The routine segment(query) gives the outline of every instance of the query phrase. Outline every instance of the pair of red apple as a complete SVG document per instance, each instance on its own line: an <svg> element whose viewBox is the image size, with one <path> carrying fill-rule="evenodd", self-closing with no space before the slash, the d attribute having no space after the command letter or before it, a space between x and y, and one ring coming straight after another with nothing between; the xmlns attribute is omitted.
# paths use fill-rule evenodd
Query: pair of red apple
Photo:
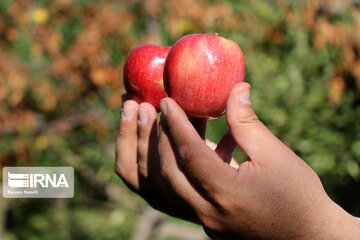
<svg viewBox="0 0 360 240"><path fill-rule="evenodd" d="M243 54L239 46L233 41L217 35L201 34L186 35L180 39L171 47L162 47L154 45L141 45L132 50L127 58L124 68L124 83L129 97L139 103L144 101L152 104L158 111L160 100L167 96L173 98L189 116L204 118L215 118L224 114L227 99L231 90L236 83L244 81L245 73L245 62Z"/></svg>

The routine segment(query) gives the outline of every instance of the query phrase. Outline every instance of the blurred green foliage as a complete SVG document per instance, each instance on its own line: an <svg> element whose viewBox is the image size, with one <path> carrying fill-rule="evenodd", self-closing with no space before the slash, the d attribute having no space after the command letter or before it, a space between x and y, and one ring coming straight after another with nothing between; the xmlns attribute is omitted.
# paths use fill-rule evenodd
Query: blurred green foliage
<svg viewBox="0 0 360 240"><path fill-rule="evenodd" d="M114 148L121 108L121 95L124 91L122 80L122 66L129 51L136 46L145 43L171 45L183 35L194 33L218 33L237 42L245 54L247 69L246 79L252 86L251 100L260 119L283 141L310 165L320 176L330 196L351 213L360 215L360 109L359 105L360 73L359 39L360 13L357 1L293 1L279 0L275 1L196 0L176 1L146 0L99 1L87 0L0 0L0 163L4 166L16 165L49 166L71 166L75 168L76 182L74 199L43 200L1 200L0 219L4 219L0 234L0 239L131 239L139 222L139 216L146 204L127 190L113 171ZM226 119L222 117L208 122L207 137L217 142L227 130ZM241 161L248 159L240 150L235 155Z"/></svg>

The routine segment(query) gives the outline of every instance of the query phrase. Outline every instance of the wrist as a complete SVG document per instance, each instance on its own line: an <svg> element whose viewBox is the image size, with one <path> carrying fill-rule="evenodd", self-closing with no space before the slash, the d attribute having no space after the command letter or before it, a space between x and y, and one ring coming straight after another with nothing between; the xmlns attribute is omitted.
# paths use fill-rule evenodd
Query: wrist
<svg viewBox="0 0 360 240"><path fill-rule="evenodd" d="M319 215L317 223L313 225L312 229L307 236L302 239L332 240L336 240L340 239L345 240L358 240L360 235L360 221L348 213L333 201L329 199L329 203L323 206L325 206L323 209L323 214Z"/></svg>
<svg viewBox="0 0 360 240"><path fill-rule="evenodd" d="M333 239L355 240L358 240L360 235L360 221L348 213L343 209L340 206L336 205L338 209L338 213L337 215L335 214L332 220L331 219L332 223L331 227L335 230L333 230L335 235L333 235ZM334 237L337 236L339 237Z"/></svg>

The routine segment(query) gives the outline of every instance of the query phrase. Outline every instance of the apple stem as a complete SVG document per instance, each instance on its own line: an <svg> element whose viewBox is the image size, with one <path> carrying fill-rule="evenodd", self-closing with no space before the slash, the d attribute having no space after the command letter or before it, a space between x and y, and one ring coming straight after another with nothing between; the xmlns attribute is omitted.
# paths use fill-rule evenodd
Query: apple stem
<svg viewBox="0 0 360 240"><path fill-rule="evenodd" d="M218 33L214 33L215 36L219 36L219 34Z"/></svg>

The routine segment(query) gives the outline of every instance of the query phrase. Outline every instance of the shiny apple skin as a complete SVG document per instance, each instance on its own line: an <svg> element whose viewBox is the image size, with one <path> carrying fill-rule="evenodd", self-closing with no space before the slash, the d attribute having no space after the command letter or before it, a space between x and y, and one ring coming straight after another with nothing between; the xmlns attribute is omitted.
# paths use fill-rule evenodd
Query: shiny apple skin
<svg viewBox="0 0 360 240"><path fill-rule="evenodd" d="M125 88L130 99L137 101L138 103L145 102L151 103L159 112L159 103L161 99L167 96L164 89L163 78L163 73L165 60L171 47L164 47L149 44L137 46L129 53L124 66L124 82Z"/></svg>
<svg viewBox="0 0 360 240"><path fill-rule="evenodd" d="M202 34L185 35L174 44L169 53L165 63L164 74L164 82L166 91L169 97L173 98L189 116L204 118L217 118L224 114L227 99L231 90L235 84L244 81L245 75L245 60L242 51L238 45L231 40L216 35Z"/></svg>

